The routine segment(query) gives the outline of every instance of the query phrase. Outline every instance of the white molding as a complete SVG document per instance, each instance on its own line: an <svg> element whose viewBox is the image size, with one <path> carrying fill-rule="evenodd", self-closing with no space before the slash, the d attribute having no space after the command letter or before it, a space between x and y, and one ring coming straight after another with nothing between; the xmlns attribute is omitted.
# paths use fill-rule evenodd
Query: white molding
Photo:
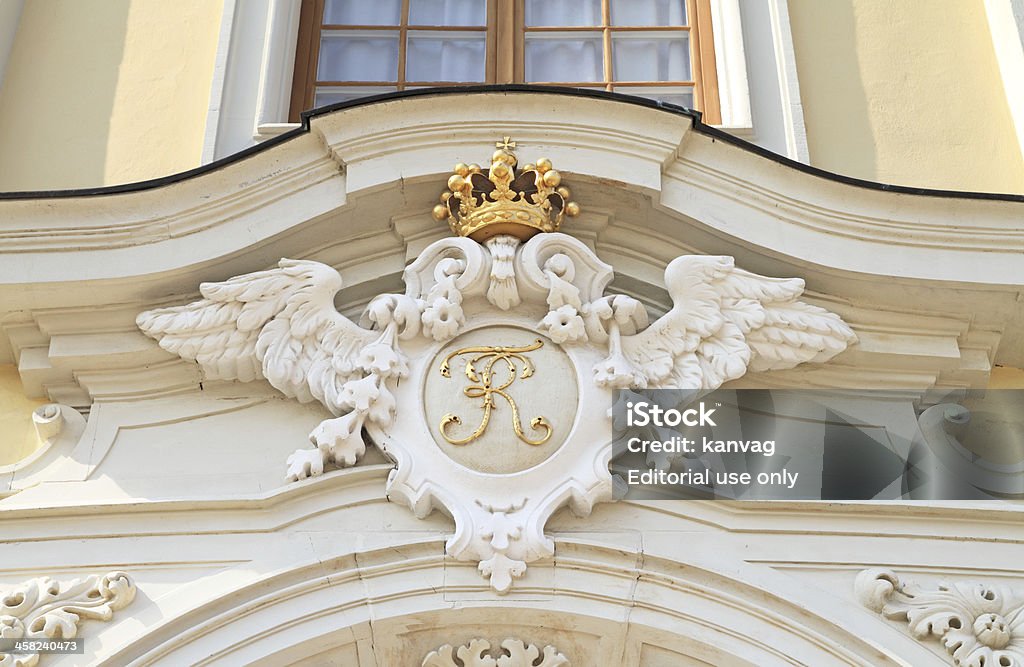
<svg viewBox="0 0 1024 667"><path fill-rule="evenodd" d="M741 13L753 130L753 142L769 150L804 163L809 162L807 144L788 9L787 0L744 0L738 5Z"/></svg>
<svg viewBox="0 0 1024 667"><path fill-rule="evenodd" d="M8 60L14 45L20 21L24 0L0 0L0 94L2 94Z"/></svg>
<svg viewBox="0 0 1024 667"><path fill-rule="evenodd" d="M752 131L752 123L749 86L748 86L739 0L716 0L710 3L712 18L716 63L721 111L721 127L739 136Z"/></svg>
<svg viewBox="0 0 1024 667"><path fill-rule="evenodd" d="M739 264L762 275L796 275L807 279L809 302L840 314L861 337L857 361L830 377L926 392L933 385L984 386L990 363L1020 365L1022 350L1012 338L1024 316L1018 297L1024 270L1021 202L920 196L857 187L793 169L693 130L686 116L619 102L540 93L515 92L414 97L341 110L312 118L312 129L219 169L167 186L111 195L1 201L0 260L0 346L13 348L27 391L76 407L101 398L178 391L195 383L194 367L161 364L168 357L127 337L97 341L90 334L129 333L137 311L190 299L198 283L267 268L283 256L317 260L343 271L348 282L340 301L357 312L371 295L396 290L407 262L448 231L428 214L452 165L502 132L561 165L585 211L564 230L588 242L603 260L616 265L624 290L649 306L660 298L664 265L682 253L733 255ZM452 107L460 108L459 134L450 133Z"/></svg>
<svg viewBox="0 0 1024 667"><path fill-rule="evenodd" d="M772 30L775 37L776 60L782 98L782 106L787 138L787 156L805 163L810 162L798 78L787 0L769 0Z"/></svg>
<svg viewBox="0 0 1024 667"><path fill-rule="evenodd" d="M1000 71L1008 107L1014 124L1021 155L1024 156L1024 0L985 0L985 9L996 57Z"/></svg>
<svg viewBox="0 0 1024 667"><path fill-rule="evenodd" d="M287 123L301 0L230 0L225 5L210 104L203 155L203 163L228 156L298 125Z"/></svg>
<svg viewBox="0 0 1024 667"><path fill-rule="evenodd" d="M258 142L277 136L301 127L301 123L269 122L258 124L255 129L254 138Z"/></svg>
<svg viewBox="0 0 1024 667"><path fill-rule="evenodd" d="M253 129L254 138L258 140L263 136L263 126L270 124L285 124L288 119L291 89L301 4L299 0L270 0L260 72L260 77Z"/></svg>
<svg viewBox="0 0 1024 667"><path fill-rule="evenodd" d="M228 70L229 53L237 4L237 0L224 0L218 39L218 46L215 58L204 137L201 164L207 164L215 159L216 145L220 123L220 117L226 89L226 77Z"/></svg>

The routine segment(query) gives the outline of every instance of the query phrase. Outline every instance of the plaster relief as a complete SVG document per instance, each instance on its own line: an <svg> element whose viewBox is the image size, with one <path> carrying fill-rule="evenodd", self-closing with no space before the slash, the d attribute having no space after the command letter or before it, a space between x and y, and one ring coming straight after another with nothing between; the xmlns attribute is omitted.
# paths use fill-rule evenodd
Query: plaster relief
<svg viewBox="0 0 1024 667"><path fill-rule="evenodd" d="M860 573L855 582L855 593L862 604L888 619L906 621L909 632L918 640L938 639L949 654L952 664L962 667L1021 667L1024 663L1024 596L1009 587L962 581L943 583L930 590L902 578L891 570L869 569Z"/></svg>
<svg viewBox="0 0 1024 667"><path fill-rule="evenodd" d="M428 654L422 662L422 667L570 667L570 661L552 646L545 646L542 650L532 644L527 645L522 640L509 638L502 641L500 649L492 650L489 641L478 638L456 648L447 644Z"/></svg>
<svg viewBox="0 0 1024 667"><path fill-rule="evenodd" d="M318 400L334 413L309 434L316 449L299 449L288 460L287 479L321 476L329 465L352 466L363 456L368 439L396 464L385 489L390 500L407 504L419 518L439 509L453 518L456 529L445 545L448 557L475 563L494 591L505 594L531 563L555 554L544 527L553 513L566 506L579 516L587 516L596 503L612 500L610 408L613 388L674 387L709 391L752 370L773 370L829 360L856 340L851 330L837 315L799 301L804 281L763 277L735 268L732 257L683 256L668 263L664 279L675 306L651 325L644 306L629 296L606 293L614 271L581 241L556 231L580 210L547 158L520 168L508 137L498 144L489 169L459 163L432 213L458 236L431 243L404 271L405 293L374 297L358 325L335 311L333 299L343 282L335 269L315 262L282 259L277 268L200 286L204 299L193 304L144 312L137 324L168 350L198 363L207 377L248 381L262 376L284 394L303 402Z"/></svg>
<svg viewBox="0 0 1024 667"><path fill-rule="evenodd" d="M122 609L135 600L136 586L125 572L112 572L104 575L96 575L63 583L58 582L48 577L34 579L14 589L0 593L0 639L47 640L73 639L79 636L79 626L83 620L110 621L115 611ZM0 667L32 667L40 662L40 653L9 654L0 653Z"/></svg>

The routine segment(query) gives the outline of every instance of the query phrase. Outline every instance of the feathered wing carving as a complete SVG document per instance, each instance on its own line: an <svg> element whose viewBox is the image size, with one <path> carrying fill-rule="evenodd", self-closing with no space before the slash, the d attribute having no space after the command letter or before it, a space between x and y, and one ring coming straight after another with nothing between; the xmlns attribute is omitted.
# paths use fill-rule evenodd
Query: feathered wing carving
<svg viewBox="0 0 1024 667"><path fill-rule="evenodd" d="M602 386L644 388L667 387L711 391L749 371L785 370L806 362L827 361L857 340L854 332L836 314L797 300L805 288L802 280L765 277L735 268L732 257L689 255L674 259L665 270L665 282L674 306L667 313L644 330L629 336L621 327L641 305L627 297L615 297L620 303L588 310L588 329L606 332L611 355L595 368L595 378Z"/></svg>
<svg viewBox="0 0 1024 667"><path fill-rule="evenodd" d="M333 300L343 283L336 270L319 262L283 259L275 269L239 276L220 283L204 283L199 288L204 299L184 306L157 309L141 313L136 320L141 330L158 341L162 348L200 365L207 379L250 381L262 377L281 392L302 402L319 401L339 418L322 422L309 436L318 450L299 450L289 460L289 477L296 478L322 472L324 463L330 461L351 466L366 450L360 433L366 418L386 426L393 417L395 404L386 382L407 374L406 362L397 345L397 336L419 326L419 309L412 298L386 294L372 301L366 316L379 330L363 329L336 311Z"/></svg>

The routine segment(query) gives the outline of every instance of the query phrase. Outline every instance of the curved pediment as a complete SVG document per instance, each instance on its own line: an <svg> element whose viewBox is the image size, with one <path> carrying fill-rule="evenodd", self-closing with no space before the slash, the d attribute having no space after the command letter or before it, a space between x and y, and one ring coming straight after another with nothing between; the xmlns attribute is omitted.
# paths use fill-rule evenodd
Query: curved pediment
<svg viewBox="0 0 1024 667"><path fill-rule="evenodd" d="M967 410L917 409L967 387L985 387L994 362L1023 365L1024 197L892 188L838 177L772 155L702 124L694 113L609 94L516 86L408 92L311 112L300 129L234 158L156 182L81 192L0 195L0 363L16 362L27 392L61 404L43 408L36 423L48 445L33 457L0 469L0 515L6 559L0 582L60 595L50 579L21 586L27 572L88 573L101 582L131 582L130 606L87 649L88 660L101 663L451 664L459 647L529 664L532 651L575 665L929 664L944 656L940 645L907 638L906 590L943 590L931 579L972 570L993 589L1019 591L1020 509L1012 504L831 502L661 502L618 498L610 470L613 387L825 387L866 403L849 413L883 437L949 440ZM509 135L539 169L522 183L497 162L515 166L512 154L491 158L492 187L517 186L482 212L466 202L484 182L466 184L467 162ZM543 200L523 201L544 188L541 155L556 163L582 213L563 219L543 204L571 200L551 176ZM994 651L1018 641L1004 619L978 619L977 639ZM434 209L440 194L450 217L472 222L457 239ZM506 214L501 234L473 241L496 207ZM508 231L517 212L544 234L516 236ZM869 402L879 395L899 398L891 407ZM904 574L857 574L881 566Z"/></svg>
<svg viewBox="0 0 1024 667"><path fill-rule="evenodd" d="M513 135L522 147L550 156L570 179L584 212L563 227L616 269L612 290L636 297L657 315L671 306L660 280L666 263L680 254L729 254L745 269L769 276L798 276L806 280L808 301L841 314L862 341L857 351L829 370L815 370L814 384L834 386L884 386L921 395L938 387L985 386L992 363L1024 365L1024 318L1017 300L1024 271L1022 197L900 189L842 179L784 160L701 124L692 114L614 95L515 87L430 91L375 98L313 113L299 130L225 161L161 181L82 192L8 194L0 199L0 251L6 260L0 265L0 362L18 362L27 393L82 407L102 396L164 392L197 385L201 378L142 338L133 324L139 310L188 300L199 284L268 268L282 257L312 259L340 269L346 280L337 302L344 312L356 314L373 295L399 288L402 269L448 230L429 215L452 164L499 136ZM782 375L771 380L784 386L809 379ZM97 332L117 338L111 353L111 338L98 345Z"/></svg>

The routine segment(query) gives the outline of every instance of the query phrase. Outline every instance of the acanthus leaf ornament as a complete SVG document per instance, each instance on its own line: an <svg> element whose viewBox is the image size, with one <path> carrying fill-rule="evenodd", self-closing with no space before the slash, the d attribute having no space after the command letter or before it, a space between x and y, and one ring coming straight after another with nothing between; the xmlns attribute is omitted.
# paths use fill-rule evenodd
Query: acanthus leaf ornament
<svg viewBox="0 0 1024 667"><path fill-rule="evenodd" d="M404 271L405 293L375 297L357 326L336 311L332 302L342 280L333 268L311 261L282 260L277 268L200 286L203 301L141 313L137 324L164 348L199 364L207 378L247 381L263 377L284 394L300 401L321 401L334 415L309 434L316 448L298 450L289 458L287 477L293 480L324 474L326 465L353 466L365 452L363 434L397 464L386 485L389 499L407 504L419 518L439 508L455 519L455 530L445 550L454 559L475 562L497 592L506 592L531 562L554 555L554 543L543 531L550 516L564 506L585 517L597 502L612 500L611 431L607 413L612 388L675 387L707 391L752 370L775 370L830 359L856 340L852 331L837 315L802 302L803 280L763 277L735 268L731 257L682 256L669 263L664 276L674 306L651 325L644 305L629 296L605 294L613 269L578 239L554 231L565 215L578 210L548 160L540 159L513 178L517 161L506 140L485 175L478 166L458 164L437 219L447 218L458 236L431 243ZM438 390L467 401L428 420L426 380L444 371L443 362L473 347L487 347L465 370L472 386ZM494 410L510 410L513 426L492 456L508 460L508 466L473 458L494 429ZM547 356L544 379L523 379L527 364L512 370L513 355ZM469 436L455 429L463 417L483 409L482 422ZM530 409L525 425L518 419L522 400L536 394L546 401ZM561 405L561 413L547 413L549 403Z"/></svg>
<svg viewBox="0 0 1024 667"><path fill-rule="evenodd" d="M933 637L940 641L956 665L960 667L1024 667L1024 595L1004 586L993 586L975 582L940 583L935 589L929 590L905 580L890 570L878 568L861 571L856 578L854 588L858 600L865 606L889 619L906 621L910 633L920 641Z"/></svg>
<svg viewBox="0 0 1024 667"><path fill-rule="evenodd" d="M480 638L476 638L458 647L446 644L427 654L424 658L421 667L570 667L570 661L553 646L548 645L541 649L532 644L527 644L519 639L507 638L501 642L499 650L492 651L490 641Z"/></svg>
<svg viewBox="0 0 1024 667"><path fill-rule="evenodd" d="M79 625L86 620L110 621L115 611L124 608L134 600L137 588L127 573L116 571L101 575L95 575L62 583L47 577L37 578L11 590L0 592L0 639L50 640L71 639L79 636ZM32 667L40 662L40 653L0 653L0 667Z"/></svg>

